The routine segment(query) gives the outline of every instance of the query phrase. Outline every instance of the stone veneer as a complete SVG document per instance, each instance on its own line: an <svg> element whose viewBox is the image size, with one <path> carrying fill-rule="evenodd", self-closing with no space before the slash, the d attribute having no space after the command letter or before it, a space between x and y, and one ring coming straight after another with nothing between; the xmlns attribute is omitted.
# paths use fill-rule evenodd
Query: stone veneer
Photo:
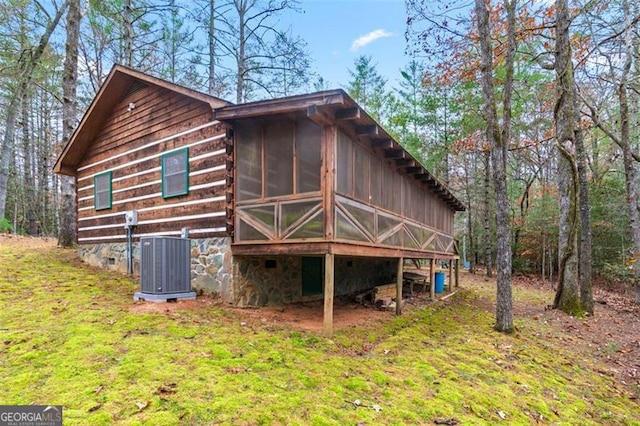
<svg viewBox="0 0 640 426"><path fill-rule="evenodd" d="M234 272L235 304L239 306L253 306L278 305L310 300L322 299L324 295L302 296L302 257L296 256L234 256ZM339 296L365 290L377 285L395 283L397 270L397 259L387 259L341 257L335 256L335 295ZM266 267L267 260L275 260L275 267L270 268Z"/></svg>
<svg viewBox="0 0 640 426"><path fill-rule="evenodd" d="M123 273L127 273L127 243L101 243L99 244L83 244L78 246L78 253L80 258L85 262L91 265ZM139 243L133 242L134 274L139 275L140 265L139 260L140 258Z"/></svg>
<svg viewBox="0 0 640 426"><path fill-rule="evenodd" d="M211 238L209 239L191 239L191 285L193 290L201 294L206 293L220 296L223 300L233 302L232 275L232 258L230 248L231 238ZM99 244L85 244L79 245L78 250L79 257L85 262L91 265L123 273L127 273L127 243L101 243ZM136 240L133 244L134 276L139 276L140 270L140 244Z"/></svg>
<svg viewBox="0 0 640 426"><path fill-rule="evenodd" d="M221 238L199 239L191 239L191 282L193 290L200 294L204 293L221 297L226 302L233 302L235 293L233 288L232 271L231 238L227 237Z"/></svg>
<svg viewBox="0 0 640 426"><path fill-rule="evenodd" d="M302 296L302 256L231 256L231 239L227 238L191 239L191 283L193 290L201 294L208 294L219 296L223 301L238 306L252 306L279 305L323 298L322 294L311 296ZM343 257L335 256L335 292L336 296L354 293L377 285L394 283L396 278L397 260L389 259ZM126 243L80 244L78 251L81 258L88 264L125 273L127 272ZM139 242L133 242L134 274L138 276L140 269L140 260ZM267 268L267 260L275 261L275 267Z"/></svg>

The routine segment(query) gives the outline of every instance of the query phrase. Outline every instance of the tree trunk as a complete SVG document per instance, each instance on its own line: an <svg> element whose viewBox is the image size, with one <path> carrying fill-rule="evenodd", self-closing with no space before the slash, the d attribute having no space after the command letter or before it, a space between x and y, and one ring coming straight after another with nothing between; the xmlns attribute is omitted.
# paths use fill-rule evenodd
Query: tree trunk
<svg viewBox="0 0 640 426"><path fill-rule="evenodd" d="M474 274L475 272L475 262L473 258L473 254L475 251L475 239L473 233L472 221L470 209L471 209L470 204L467 208L467 230L469 238L469 244L467 254L468 252L468 258L466 259L469 263L469 273Z"/></svg>
<svg viewBox="0 0 640 426"><path fill-rule="evenodd" d="M209 60L209 65L208 70L209 74L208 79L208 90L211 95L216 94L215 67L215 53L216 48L215 41L215 0L209 0L209 19L208 38Z"/></svg>
<svg viewBox="0 0 640 426"><path fill-rule="evenodd" d="M632 144L631 129L631 117L635 117L635 114L630 112L629 89L629 77L636 48L637 39L632 30L630 6L628 0L623 0L622 6L624 14L625 28L623 33L624 39L624 50L625 60L622 64L619 84L617 88L620 116L616 124L619 124L619 133L608 127L601 121L596 107L590 103L585 102L591 113L591 117L596 125L621 148L625 177L625 186L627 198L627 206L629 214L629 228L633 245L631 256L633 260L633 284L636 290L636 302L640 305L640 235L639 192L637 178L637 173ZM594 137L593 143L595 147L597 143ZM612 75L616 72L612 67ZM635 90L631 90L632 95Z"/></svg>
<svg viewBox="0 0 640 426"><path fill-rule="evenodd" d="M123 25L124 33L122 42L123 46L122 57L125 65L129 67L133 67L134 49L134 32L132 10L131 0L123 0L122 6L123 14Z"/></svg>
<svg viewBox="0 0 640 426"><path fill-rule="evenodd" d="M557 94L557 100L555 108L556 140L559 154L558 168L559 206L560 211L559 226L559 281L553 307L572 315L581 315L583 311L580 294L578 263L578 231L579 227L578 210L578 172L574 155L572 151L575 147L575 128L576 124L575 109L575 85L571 55L569 32L570 21L568 13L568 0L556 0L556 42L555 63Z"/></svg>
<svg viewBox="0 0 640 426"><path fill-rule="evenodd" d="M238 50L236 59L237 63L236 95L236 102L239 104L243 102L245 97L244 89L245 85L246 61L246 51L245 16L246 12L245 3L246 0L236 0L236 6L238 14L239 29Z"/></svg>
<svg viewBox="0 0 640 426"><path fill-rule="evenodd" d="M494 95L493 62L489 13L484 0L475 0L475 6L478 22L478 29L481 57L481 75L485 117L487 124L486 137L490 144L496 199L495 203L496 215L497 250L497 283L496 322L495 327L497 331L509 333L513 331L511 273L511 256L509 214L509 205L506 181L506 171L507 141L503 139L503 135L509 135L508 121L503 124L508 128L500 132L497 116L497 110ZM505 81L505 108L510 108L510 94L512 90L510 86L508 74L513 72L513 56L515 52L515 26L511 26L515 21L515 1L506 1L505 5L508 12L509 30L509 43L507 55L507 77ZM509 112L504 116L509 120ZM509 72L509 62L511 67Z"/></svg>
<svg viewBox="0 0 640 426"><path fill-rule="evenodd" d="M594 311L594 307L592 287L592 242L591 219L589 199L589 189L587 175L587 163L582 130L577 128L575 134L575 138L577 165L579 188L580 238L579 263L579 276L581 305L584 312L593 315ZM576 116L579 117L579 111L576 107Z"/></svg>
<svg viewBox="0 0 640 426"><path fill-rule="evenodd" d="M467 205L466 220L467 233L469 238L469 244L467 248L466 254L468 254L468 258L463 259L469 262L469 273L474 274L475 272L475 261L474 257L475 247L475 238L473 234L473 225L471 213L472 207L472 200L470 190L471 192L469 176L471 172L468 161L464 163L465 170L465 189Z"/></svg>
<svg viewBox="0 0 640 426"><path fill-rule="evenodd" d="M6 201L7 195L9 171L11 155L14 147L15 129L17 115L20 110L20 107L26 96L36 67L38 65L53 32L60 20L69 2L64 2L57 11L52 21L49 22L43 34L40 39L38 46L29 54L23 55L23 59L19 64L19 73L15 91L9 95L9 101L6 109L5 126L4 136L0 153L0 219L5 216Z"/></svg>
<svg viewBox="0 0 640 426"><path fill-rule="evenodd" d="M630 120L628 94L628 76L631 70L633 54L631 18L629 0L623 0L623 6L625 17L625 29L624 36L626 56L620 83L618 90L620 110L620 146L623 152L623 161L625 173L627 198L628 204L630 224L630 228L633 244L633 284L635 288L636 303L640 305L640 224L637 175L634 160L632 155L630 129Z"/></svg>
<svg viewBox="0 0 640 426"><path fill-rule="evenodd" d="M36 194L33 159L34 161L32 146L33 142L30 134L31 124L29 117L29 108L31 107L25 98L22 107L22 144L23 166L23 178L24 186L23 191L24 207L26 223L26 230L29 236L34 236L37 234L36 214L36 201L35 192Z"/></svg>
<svg viewBox="0 0 640 426"><path fill-rule="evenodd" d="M490 278L493 277L493 262L491 238L491 226L490 197L491 155L490 151L487 151L484 156L484 166L485 170L484 183L484 236L485 254L486 276Z"/></svg>
<svg viewBox="0 0 640 426"><path fill-rule="evenodd" d="M71 137L76 123L77 102L76 97L79 29L81 17L80 6L80 0L71 0L66 23L67 36L65 49L66 53L63 75L63 91L62 122L63 126L62 145L66 145ZM75 244L77 235L76 227L77 221L77 203L75 185L75 178L70 176L61 176L60 182L61 186L60 221L58 237L58 245L64 247L70 247Z"/></svg>

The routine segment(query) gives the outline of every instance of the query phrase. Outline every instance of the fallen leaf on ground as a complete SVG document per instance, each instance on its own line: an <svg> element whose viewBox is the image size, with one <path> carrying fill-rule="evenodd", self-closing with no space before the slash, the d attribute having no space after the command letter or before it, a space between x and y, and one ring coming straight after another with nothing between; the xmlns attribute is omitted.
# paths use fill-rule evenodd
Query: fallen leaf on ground
<svg viewBox="0 0 640 426"><path fill-rule="evenodd" d="M155 393L156 394L164 395L177 393L176 392L177 384L175 383L170 383L168 384L159 386Z"/></svg>
<svg viewBox="0 0 640 426"><path fill-rule="evenodd" d="M135 404L138 408L138 412L140 412L146 408L147 408L149 404L148 400L147 402L136 402Z"/></svg>
<svg viewBox="0 0 640 426"><path fill-rule="evenodd" d="M89 408L87 411L89 413L93 412L101 408L104 405L101 403L98 404Z"/></svg>
<svg viewBox="0 0 640 426"><path fill-rule="evenodd" d="M453 418L448 418L446 419L434 419L434 424L439 425L454 426L459 424L459 422L457 419Z"/></svg>

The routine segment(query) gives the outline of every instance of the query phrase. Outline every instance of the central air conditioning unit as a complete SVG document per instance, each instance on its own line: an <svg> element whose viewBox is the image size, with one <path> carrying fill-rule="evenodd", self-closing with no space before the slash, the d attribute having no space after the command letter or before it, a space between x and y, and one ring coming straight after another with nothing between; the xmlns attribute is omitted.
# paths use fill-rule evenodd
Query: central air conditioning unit
<svg viewBox="0 0 640 426"><path fill-rule="evenodd" d="M140 242L140 291L134 294L134 300L163 301L182 299L194 299L196 295L191 289L190 272L191 274L190 240L185 238L165 237L141 237Z"/></svg>

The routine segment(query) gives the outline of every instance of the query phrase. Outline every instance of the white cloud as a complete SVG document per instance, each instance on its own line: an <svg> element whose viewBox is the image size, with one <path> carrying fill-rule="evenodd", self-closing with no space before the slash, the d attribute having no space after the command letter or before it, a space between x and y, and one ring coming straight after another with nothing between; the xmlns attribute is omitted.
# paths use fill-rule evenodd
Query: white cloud
<svg viewBox="0 0 640 426"><path fill-rule="evenodd" d="M380 38L389 37L394 34L383 29L378 29L371 32L361 36L356 39L352 42L351 49L352 51L356 51L361 48L367 45Z"/></svg>

